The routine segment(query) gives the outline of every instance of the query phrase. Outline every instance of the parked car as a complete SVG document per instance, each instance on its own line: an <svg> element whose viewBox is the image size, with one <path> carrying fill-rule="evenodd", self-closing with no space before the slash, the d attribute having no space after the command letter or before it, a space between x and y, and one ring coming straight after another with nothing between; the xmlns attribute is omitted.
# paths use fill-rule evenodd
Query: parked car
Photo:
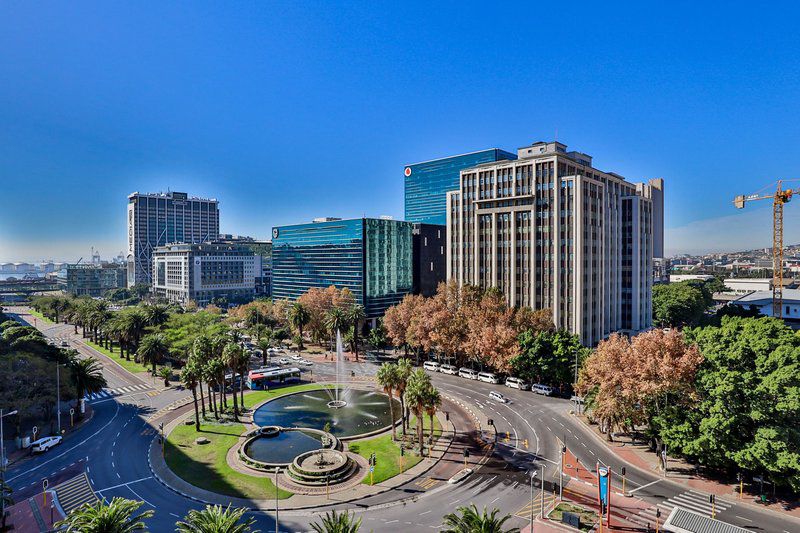
<svg viewBox="0 0 800 533"><path fill-rule="evenodd" d="M302 357L298 354L293 354L290 356L292 360L298 361L302 360Z"/></svg>
<svg viewBox="0 0 800 533"><path fill-rule="evenodd" d="M532 392L543 395L550 396L553 394L554 390L552 386L541 384L534 384L531 388Z"/></svg>
<svg viewBox="0 0 800 533"><path fill-rule="evenodd" d="M502 403L507 403L510 401L504 395L498 392L493 391L489 393L489 398Z"/></svg>
<svg viewBox="0 0 800 533"><path fill-rule="evenodd" d="M32 443L31 448L31 453L42 453L57 445L61 444L62 440L62 436L51 436L49 437L45 437L37 440Z"/></svg>
<svg viewBox="0 0 800 533"><path fill-rule="evenodd" d="M458 375L461 377L469 379L478 380L478 372L474 370L465 367L459 368Z"/></svg>
<svg viewBox="0 0 800 533"><path fill-rule="evenodd" d="M299 363L304 366L312 366L313 364L313 362L309 360L305 359L302 359Z"/></svg>
<svg viewBox="0 0 800 533"><path fill-rule="evenodd" d="M477 378L479 381L496 384L500 384L500 378L495 374L491 372L480 372Z"/></svg>
<svg viewBox="0 0 800 533"><path fill-rule="evenodd" d="M425 361L423 365L424 369L431 371L436 372L440 371L440 366L441 366L438 362L434 361Z"/></svg>
<svg viewBox="0 0 800 533"><path fill-rule="evenodd" d="M291 364L291 360L289 358L283 357L279 359L279 363L282 365L286 365Z"/></svg>
<svg viewBox="0 0 800 533"><path fill-rule="evenodd" d="M521 378L513 377L508 377L505 381L505 385L510 388L516 388L520 390L529 390L531 386Z"/></svg>
<svg viewBox="0 0 800 533"><path fill-rule="evenodd" d="M458 374L458 370L454 365L448 364L441 364L440 367L439 371L442 373L452 375L456 375Z"/></svg>

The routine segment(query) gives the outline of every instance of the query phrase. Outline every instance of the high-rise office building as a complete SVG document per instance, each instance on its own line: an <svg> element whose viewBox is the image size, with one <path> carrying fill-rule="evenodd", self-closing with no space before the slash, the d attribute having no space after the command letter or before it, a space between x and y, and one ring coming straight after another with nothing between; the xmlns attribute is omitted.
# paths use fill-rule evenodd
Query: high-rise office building
<svg viewBox="0 0 800 533"><path fill-rule="evenodd" d="M539 142L518 149L518 160L489 162L461 171L457 189L447 194L448 243L447 276L463 284L500 287L510 305L551 309L555 324L579 335L583 344L592 345L614 331L636 332L651 326L654 235L663 235L663 219L654 203L660 203L663 214L663 180L652 180L646 184L630 183L617 174L600 171L593 167L591 155L566 150L566 145L556 142Z"/></svg>
<svg viewBox="0 0 800 533"><path fill-rule="evenodd" d="M257 240L251 237L245 236L226 234L222 234L217 241L219 243L234 244L242 246L252 251L255 255L255 289L257 298L271 297L272 263L272 245L271 241Z"/></svg>
<svg viewBox="0 0 800 533"><path fill-rule="evenodd" d="M412 248L412 223L394 220L367 218L345 220L325 218L312 223L277 227L273 228L273 277L272 290L273 298L295 300L312 287L325 288L332 286L349 289L358 303L362 305L368 318L379 318L389 306L397 304L413 287Z"/></svg>
<svg viewBox="0 0 800 533"><path fill-rule="evenodd" d="M446 204L446 196L447 192L458 189L460 171L483 163L509 159L517 159L517 155L495 148L484 150L407 165L404 170L405 180L405 220L410 222L432 224L445 225L447 213Z"/></svg>
<svg viewBox="0 0 800 533"><path fill-rule="evenodd" d="M183 304L191 301L203 306L218 301L234 304L246 303L253 300L255 296L256 261L254 253L247 247L233 244L212 243L208 244L171 244L155 248L152 253L153 271L153 279L152 290L155 295L166 299L171 302Z"/></svg>
<svg viewBox="0 0 800 533"><path fill-rule="evenodd" d="M111 263L103 263L99 264L69 264L57 274L57 278L59 285L63 291L74 296L103 297L108 290L125 287L126 277L126 271L125 266Z"/></svg>
<svg viewBox="0 0 800 533"><path fill-rule="evenodd" d="M152 253L155 248L170 243L202 243L215 240L219 234L219 213L217 200L192 197L182 192L143 194L136 192L128 196L127 220L128 236L127 265L127 283L129 287L137 283L152 284Z"/></svg>
<svg viewBox="0 0 800 533"><path fill-rule="evenodd" d="M413 293L428 297L433 296L436 292L438 285L446 280L446 226L414 223L412 232L413 238Z"/></svg>

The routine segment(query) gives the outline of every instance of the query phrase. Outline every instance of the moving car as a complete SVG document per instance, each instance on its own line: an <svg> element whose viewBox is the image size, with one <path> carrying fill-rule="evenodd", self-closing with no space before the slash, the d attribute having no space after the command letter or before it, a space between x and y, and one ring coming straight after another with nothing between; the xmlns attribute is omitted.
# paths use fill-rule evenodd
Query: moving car
<svg viewBox="0 0 800 533"><path fill-rule="evenodd" d="M69 345L67 341L66 340L62 340L60 343L60 346L63 347L68 347Z"/></svg>
<svg viewBox="0 0 800 533"><path fill-rule="evenodd" d="M45 437L37 440L32 443L31 448L31 453L42 453L57 445L61 444L62 440L62 436L51 436L49 437Z"/></svg>
<svg viewBox="0 0 800 533"><path fill-rule="evenodd" d="M550 386L542 384L534 384L531 388L532 392L543 395L550 396L554 393L554 389Z"/></svg>
<svg viewBox="0 0 800 533"><path fill-rule="evenodd" d="M286 365L291 364L291 360L289 358L283 357L279 359L279 363L282 365Z"/></svg>
<svg viewBox="0 0 800 533"><path fill-rule="evenodd" d="M300 355L298 354L293 354L290 356L292 360L299 361L302 359Z"/></svg>
<svg viewBox="0 0 800 533"><path fill-rule="evenodd" d="M444 364L440 365L439 370L442 373L452 375L457 375L458 373L458 369L453 365L447 364Z"/></svg>
<svg viewBox="0 0 800 533"><path fill-rule="evenodd" d="M491 372L479 372L477 379L480 381L488 383L499 384L501 379L495 374Z"/></svg>
<svg viewBox="0 0 800 533"><path fill-rule="evenodd" d="M459 368L458 375L461 377L469 379L478 380L478 372L474 370L465 367Z"/></svg>
<svg viewBox="0 0 800 533"><path fill-rule="evenodd" d="M436 372L440 371L440 365L438 362L432 361L425 361L423 365L424 369L431 371Z"/></svg>
<svg viewBox="0 0 800 533"><path fill-rule="evenodd" d="M302 359L299 363L304 366L312 366L313 364L313 362L309 360L305 359Z"/></svg>
<svg viewBox="0 0 800 533"><path fill-rule="evenodd" d="M489 393L489 398L502 403L508 403L509 401L504 395L498 392L493 391Z"/></svg>
<svg viewBox="0 0 800 533"><path fill-rule="evenodd" d="M520 390L529 390L531 385L523 380L523 379L515 377L508 377L505 382L505 385L510 388L516 388Z"/></svg>

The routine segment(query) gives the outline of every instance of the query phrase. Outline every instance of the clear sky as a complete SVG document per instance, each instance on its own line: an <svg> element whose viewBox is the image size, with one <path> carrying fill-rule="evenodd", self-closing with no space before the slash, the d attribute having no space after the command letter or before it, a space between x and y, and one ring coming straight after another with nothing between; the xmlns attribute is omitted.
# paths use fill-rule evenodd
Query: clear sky
<svg viewBox="0 0 800 533"><path fill-rule="evenodd" d="M516 4L453 2L284 2L7 2L0 3L0 260L78 259L93 245L109 258L124 249L126 196L133 191L178 190L221 200L221 231L267 238L273 225L307 221L316 216L403 215L403 164L490 147L510 148L554 138L593 156L596 166L634 181L664 176L667 189L667 249L671 252L767 246L771 238L768 204L736 213L730 201L736 193L752 193L778 178L800 178L800 32L795 28L799 10L790 3L762 9L753 3L643 2L523 2ZM787 207L787 242L800 242L800 207Z"/></svg>

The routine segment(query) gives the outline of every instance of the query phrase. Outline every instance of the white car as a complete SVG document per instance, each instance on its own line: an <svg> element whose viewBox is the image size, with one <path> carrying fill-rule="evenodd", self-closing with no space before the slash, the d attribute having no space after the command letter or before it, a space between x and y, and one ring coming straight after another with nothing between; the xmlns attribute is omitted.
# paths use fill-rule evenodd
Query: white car
<svg viewBox="0 0 800 533"><path fill-rule="evenodd" d="M469 379L478 380L478 372L474 370L465 367L459 368L458 374L460 377Z"/></svg>
<svg viewBox="0 0 800 533"><path fill-rule="evenodd" d="M505 382L505 385L510 388L517 388L520 390L530 390L530 385L521 378L513 377L508 377Z"/></svg>
<svg viewBox="0 0 800 533"><path fill-rule="evenodd" d="M442 373L452 375L456 375L458 374L458 370L454 365L448 364L442 364L439 371Z"/></svg>
<svg viewBox="0 0 800 533"><path fill-rule="evenodd" d="M289 358L283 357L279 359L279 363L282 365L287 365L291 363L291 361Z"/></svg>
<svg viewBox="0 0 800 533"><path fill-rule="evenodd" d="M502 394L498 392L493 391L489 393L489 398L504 404L509 402L508 398L507 398Z"/></svg>
<svg viewBox="0 0 800 533"><path fill-rule="evenodd" d="M292 360L298 361L302 360L301 356L298 354L293 354L290 356Z"/></svg>
<svg viewBox="0 0 800 533"><path fill-rule="evenodd" d="M61 444L62 440L62 436L51 436L49 437L45 437L37 440L32 443L31 448L31 453L42 453L57 445Z"/></svg>
<svg viewBox="0 0 800 533"><path fill-rule="evenodd" d="M483 382L496 384L500 384L500 378L495 374L491 372L480 372L478 375L478 380Z"/></svg>
<svg viewBox="0 0 800 533"><path fill-rule="evenodd" d="M66 340L62 340L60 343L60 346L63 347L68 347L69 345L67 341Z"/></svg>
<svg viewBox="0 0 800 533"><path fill-rule="evenodd" d="M553 395L554 389L550 386L542 384L535 384L530 388L533 393L549 396Z"/></svg>
<svg viewBox="0 0 800 533"><path fill-rule="evenodd" d="M302 359L300 362L301 365L306 366L312 366L313 364L313 362L309 360L305 359Z"/></svg>
<svg viewBox="0 0 800 533"><path fill-rule="evenodd" d="M438 362L434 361L425 361L423 365L424 369L435 372L438 372L440 369L440 365Z"/></svg>

